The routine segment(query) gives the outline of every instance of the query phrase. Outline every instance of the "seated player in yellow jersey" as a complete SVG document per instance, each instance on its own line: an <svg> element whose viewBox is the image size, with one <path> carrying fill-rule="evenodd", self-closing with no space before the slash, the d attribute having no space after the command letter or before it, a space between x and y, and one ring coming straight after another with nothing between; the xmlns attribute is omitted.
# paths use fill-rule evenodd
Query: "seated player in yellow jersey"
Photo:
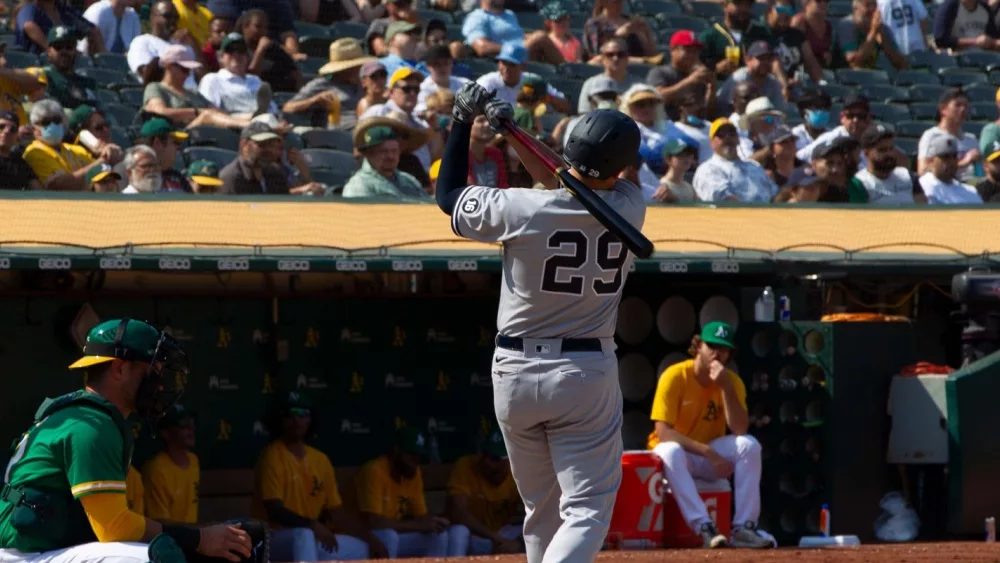
<svg viewBox="0 0 1000 563"><path fill-rule="evenodd" d="M659 379L654 397L651 416L656 427L649 437L649 447L663 460L665 474L681 513L692 530L699 532L706 548L724 547L767 548L774 544L773 537L755 527L760 511L761 445L747 433L749 425L745 387L738 375L725 367L735 352L734 332L731 326L722 322L710 322L692 340L688 353L694 358L669 366ZM730 539L720 534L711 520L697 490L693 477L707 480L728 479L732 474L735 482L735 511Z"/></svg>
<svg viewBox="0 0 1000 563"><path fill-rule="evenodd" d="M449 521L445 518L428 515L420 465L421 457L427 454L424 434L410 426L396 430L392 452L365 463L356 478L357 494L360 510L367 519L370 528L386 547L389 558L406 557L444 557L447 553L449 540L448 535Z"/></svg>
<svg viewBox="0 0 1000 563"><path fill-rule="evenodd" d="M185 524L194 524L198 521L200 469L199 458L191 451L195 444L195 424L193 415L180 404L174 404L158 424L158 433L165 448L147 461L142 470L147 515L160 521Z"/></svg>
<svg viewBox="0 0 1000 563"><path fill-rule="evenodd" d="M130 465L128 471L126 481L126 503L129 510L145 517L144 490L141 476L134 466Z"/></svg>
<svg viewBox="0 0 1000 563"><path fill-rule="evenodd" d="M315 422L310 401L299 393L293 392L284 395L267 416L269 431L274 440L265 447L256 464L253 509L255 517L266 520L274 530L271 542L271 556L274 561L310 562L336 560L357 560L386 556L385 546L344 509L332 463L325 454L304 442L312 436Z"/></svg>
<svg viewBox="0 0 1000 563"><path fill-rule="evenodd" d="M505 443L500 430L494 430L484 441L481 453L462 457L455 464L448 482L448 514L453 524L449 530L449 556L484 555L496 553L519 553L525 550L521 540L523 521L519 495L512 476Z"/></svg>

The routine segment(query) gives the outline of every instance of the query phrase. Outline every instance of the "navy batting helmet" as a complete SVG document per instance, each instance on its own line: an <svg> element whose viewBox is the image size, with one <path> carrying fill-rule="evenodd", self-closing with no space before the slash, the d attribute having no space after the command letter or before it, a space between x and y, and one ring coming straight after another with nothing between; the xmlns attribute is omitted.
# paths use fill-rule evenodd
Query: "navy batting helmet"
<svg viewBox="0 0 1000 563"><path fill-rule="evenodd" d="M626 167L634 163L639 149L641 136L637 125L630 117L616 110L608 110L590 111L575 125L566 144L563 155L564 161L579 172L586 178L605 179L616 176Z"/></svg>

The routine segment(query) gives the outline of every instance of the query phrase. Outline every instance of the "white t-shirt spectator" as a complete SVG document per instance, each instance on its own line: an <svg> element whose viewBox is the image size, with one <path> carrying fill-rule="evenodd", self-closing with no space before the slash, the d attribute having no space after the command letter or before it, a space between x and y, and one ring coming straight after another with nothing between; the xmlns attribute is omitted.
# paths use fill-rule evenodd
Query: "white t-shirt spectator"
<svg viewBox="0 0 1000 563"><path fill-rule="evenodd" d="M799 160L811 163L813 159L812 154L815 148L821 144L833 141L841 137L849 135L845 127L839 126L834 129L826 132L815 139L810 143L797 151L796 156ZM864 170L867 166L867 160L863 151L859 151L859 162L858 171Z"/></svg>
<svg viewBox="0 0 1000 563"><path fill-rule="evenodd" d="M165 50L174 43L166 41L150 34L143 34L133 39L129 48L127 55L127 61L130 68L135 75L141 80L140 68L149 63L153 58L160 57ZM194 79L193 72L185 83L185 87L192 90L197 89L198 85ZM196 61L197 57L191 48L186 46Z"/></svg>
<svg viewBox="0 0 1000 563"><path fill-rule="evenodd" d="M918 158L922 159L926 158L929 142L934 136L943 135L954 136L957 142L958 156L960 161L968 152L979 148L978 142L975 136L969 133L963 133L959 136L955 136L946 131L938 126L934 126L924 132L921 137L918 144ZM974 165L968 165L959 169L957 176L959 178L965 178L974 174Z"/></svg>
<svg viewBox="0 0 1000 563"><path fill-rule="evenodd" d="M693 186L699 198L704 201L718 201L725 200L731 196L742 202L770 202L779 190L762 167L755 163L741 160L731 161L714 154L709 160L698 166L693 179Z"/></svg>
<svg viewBox="0 0 1000 563"><path fill-rule="evenodd" d="M919 51L923 51L927 48L921 23L929 17L922 0L878 0L878 6L882 20L887 28L892 32L896 45L904 55Z"/></svg>
<svg viewBox="0 0 1000 563"><path fill-rule="evenodd" d="M703 127L699 128L683 122L678 121L673 124L687 136L698 143L698 162L702 163L706 161L714 155L708 135L710 125L706 123Z"/></svg>
<svg viewBox="0 0 1000 563"><path fill-rule="evenodd" d="M816 139L812 137L804 124L800 124L792 128L792 132L796 137L796 150L798 151L813 143Z"/></svg>
<svg viewBox="0 0 1000 563"><path fill-rule="evenodd" d="M914 179L906 168L898 167L885 179L878 178L867 169L858 172L851 181L856 181L867 192L870 204L891 204L914 203L913 193L914 187Z"/></svg>
<svg viewBox="0 0 1000 563"><path fill-rule="evenodd" d="M920 184L930 204L982 204L983 200L975 188L955 180L949 183L942 182L929 171L920 177Z"/></svg>
<svg viewBox="0 0 1000 563"><path fill-rule="evenodd" d="M420 85L420 90L418 96L418 103L415 109L416 112L421 112L426 109L426 99L432 94L441 88L429 75ZM449 78L449 84L448 89L454 93L464 84L470 80L452 75Z"/></svg>
<svg viewBox="0 0 1000 563"><path fill-rule="evenodd" d="M100 0L87 8L82 16L95 25L100 31L104 41L106 51L112 52L117 37L119 33L124 53L129 53L130 46L134 39L142 34L141 24L139 16L132 7L126 7L122 15L120 25L119 19L115 16L109 0ZM88 53L88 40L84 39L78 42L78 52Z"/></svg>
<svg viewBox="0 0 1000 563"><path fill-rule="evenodd" d="M488 91L495 91L497 98L509 102L512 106L516 105L516 98L520 88L520 83L512 87L506 85L500 75L499 71L493 71L480 77L476 82L482 86ZM566 98L561 92L555 89L552 85L547 83L547 90L549 95L562 99Z"/></svg>
<svg viewBox="0 0 1000 563"><path fill-rule="evenodd" d="M231 114L241 114L254 113L258 111L257 92L261 86L262 82L260 78L251 74L241 77L235 75L226 69L222 69L218 72L205 75L201 80L198 91L215 106ZM278 113L277 105L272 101L269 107L270 113Z"/></svg>

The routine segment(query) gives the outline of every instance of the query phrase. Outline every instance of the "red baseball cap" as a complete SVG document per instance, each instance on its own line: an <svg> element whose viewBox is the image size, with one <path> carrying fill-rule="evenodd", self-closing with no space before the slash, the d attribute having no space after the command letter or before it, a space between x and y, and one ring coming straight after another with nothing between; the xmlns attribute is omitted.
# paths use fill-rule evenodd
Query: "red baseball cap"
<svg viewBox="0 0 1000 563"><path fill-rule="evenodd" d="M689 30L679 30L674 33L671 38L669 44L670 48L681 47L692 47L703 48L703 44L698 40L693 31Z"/></svg>

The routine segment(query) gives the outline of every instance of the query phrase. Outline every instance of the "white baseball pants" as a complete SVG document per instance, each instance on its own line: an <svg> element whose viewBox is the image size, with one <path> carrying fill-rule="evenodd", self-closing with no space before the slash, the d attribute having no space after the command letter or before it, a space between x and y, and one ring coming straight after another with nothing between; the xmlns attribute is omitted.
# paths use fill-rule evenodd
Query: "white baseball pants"
<svg viewBox="0 0 1000 563"><path fill-rule="evenodd" d="M449 543L449 535L448 531L437 533L409 532L400 532L390 529L378 529L371 532L385 545L390 559L410 557L446 557Z"/></svg>
<svg viewBox="0 0 1000 563"><path fill-rule="evenodd" d="M739 436L727 435L711 441L708 446L734 466L734 518L732 524L735 528L747 522L757 522L760 511L760 481L762 472L761 446L754 437L747 435ZM663 442L654 447L654 453L663 460L665 475L682 515L693 531L699 531L702 524L711 521L707 510L697 490L693 477L714 481L717 477L708 458L685 451L677 442Z"/></svg>
<svg viewBox="0 0 1000 563"><path fill-rule="evenodd" d="M92 542L58 550L36 553L23 553L15 549L0 549L0 562L5 563L149 563L148 544L128 542Z"/></svg>
<svg viewBox="0 0 1000 563"><path fill-rule="evenodd" d="M272 532L270 547L270 554L273 561L315 562L320 561L346 561L365 560L369 558L369 547L367 543L355 537L341 534L335 534L338 545L336 549L331 551L318 544L314 533L310 528L279 529Z"/></svg>

